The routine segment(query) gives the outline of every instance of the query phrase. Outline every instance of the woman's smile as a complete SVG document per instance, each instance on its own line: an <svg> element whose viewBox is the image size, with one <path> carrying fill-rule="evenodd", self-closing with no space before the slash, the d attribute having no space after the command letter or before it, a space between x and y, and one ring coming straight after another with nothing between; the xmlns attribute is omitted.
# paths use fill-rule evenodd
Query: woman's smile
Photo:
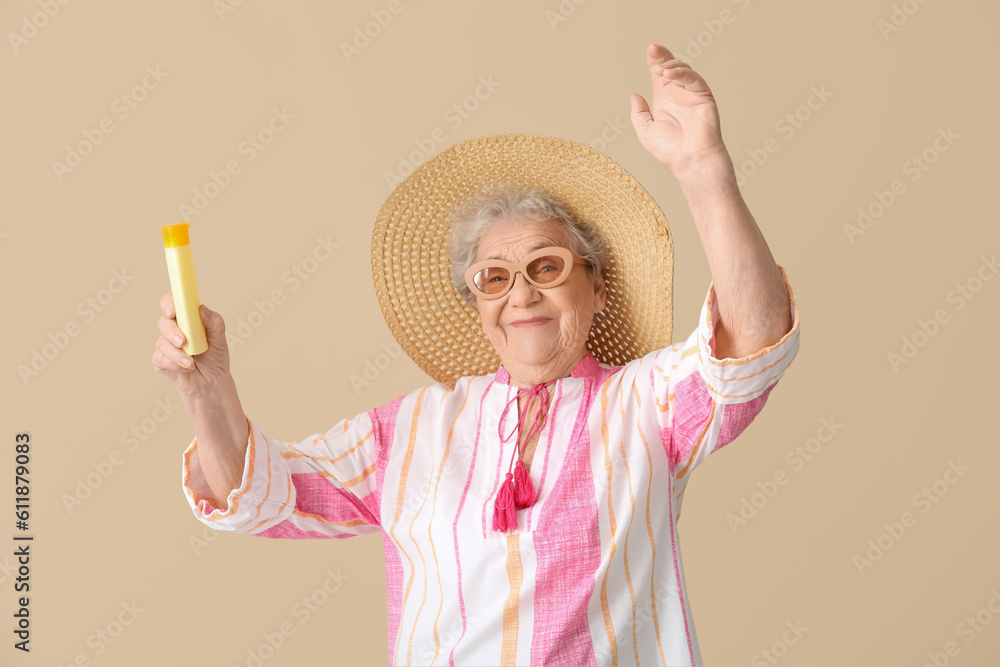
<svg viewBox="0 0 1000 667"><path fill-rule="evenodd" d="M531 327L543 325L553 320L553 318L543 317L537 317L532 319L515 321L510 324L510 326L521 328L524 327Z"/></svg>

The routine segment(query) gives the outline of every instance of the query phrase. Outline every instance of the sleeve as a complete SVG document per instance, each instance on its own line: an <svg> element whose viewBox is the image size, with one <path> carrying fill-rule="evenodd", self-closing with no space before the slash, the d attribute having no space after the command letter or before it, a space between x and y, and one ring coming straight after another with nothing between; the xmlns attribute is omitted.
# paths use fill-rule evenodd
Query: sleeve
<svg viewBox="0 0 1000 667"><path fill-rule="evenodd" d="M379 491L376 472L380 438L372 410L349 420L345 419L323 434L313 434L300 442L286 443L275 439L248 418L249 435L241 485L228 495L226 508L216 505L199 461L197 437L183 453L183 489L193 512L199 520L214 529L277 538L344 538L379 530Z"/></svg>
<svg viewBox="0 0 1000 667"><path fill-rule="evenodd" d="M769 395L796 355L799 347L799 316L785 270L778 265L786 286L793 321L790 329L775 343L745 357L720 359L714 355L715 331L720 317L712 282L702 308L697 329L681 344L660 352L655 369L650 374L658 408L657 413L663 443L676 478L681 481L710 455L738 437L762 409Z"/></svg>

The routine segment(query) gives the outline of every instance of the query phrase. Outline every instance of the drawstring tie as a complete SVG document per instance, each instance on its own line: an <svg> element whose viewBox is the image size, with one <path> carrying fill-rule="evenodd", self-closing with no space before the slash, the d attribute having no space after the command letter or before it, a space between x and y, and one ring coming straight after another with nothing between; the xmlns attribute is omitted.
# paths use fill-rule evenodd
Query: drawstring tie
<svg viewBox="0 0 1000 667"><path fill-rule="evenodd" d="M503 532L517 528L515 510L530 507L535 499L535 492L527 470L523 465L520 438L516 438L515 447L505 480L502 484L495 500L493 523L493 530ZM549 400L547 386L557 381L553 380L530 388L519 388L516 394L507 404L501 414L498 426L498 434L502 444L508 441L515 432L520 433L527 411L533 397L539 396L540 404L534 420L527 434L523 439L526 445L534 432L541 432L547 418L547 411ZM506 436L502 434L501 427L510 407L523 394L529 395L525 408L511 433Z"/></svg>

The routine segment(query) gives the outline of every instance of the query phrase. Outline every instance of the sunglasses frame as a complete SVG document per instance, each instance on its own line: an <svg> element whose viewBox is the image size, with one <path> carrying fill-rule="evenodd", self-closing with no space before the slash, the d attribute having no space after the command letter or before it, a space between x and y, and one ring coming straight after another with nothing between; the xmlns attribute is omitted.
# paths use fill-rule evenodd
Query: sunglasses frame
<svg viewBox="0 0 1000 667"><path fill-rule="evenodd" d="M565 282L572 270L573 264L582 264L590 266L589 262L567 248L558 246L551 246L536 250L525 257L520 262L512 263L500 259L484 260L474 264L465 272L465 281L475 296L488 300L498 299L506 295L513 286L516 276L520 273L525 280L539 289L546 289L555 287ZM542 284L536 282L527 275L526 270L529 264L538 258L550 255L560 256L564 261L564 268L562 274L553 282ZM495 267L506 268L512 277L503 291L495 294L488 294L479 289L474 280L474 276L481 270Z"/></svg>

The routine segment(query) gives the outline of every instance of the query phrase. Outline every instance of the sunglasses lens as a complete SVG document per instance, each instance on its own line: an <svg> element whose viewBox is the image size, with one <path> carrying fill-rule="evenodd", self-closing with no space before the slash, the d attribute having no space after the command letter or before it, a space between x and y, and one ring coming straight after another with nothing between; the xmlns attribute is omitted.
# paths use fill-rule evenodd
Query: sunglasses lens
<svg viewBox="0 0 1000 667"><path fill-rule="evenodd" d="M473 280L477 288L486 294L497 294L502 292L506 289L510 279L509 270L499 267L490 267L480 271L474 275Z"/></svg>
<svg viewBox="0 0 1000 667"><path fill-rule="evenodd" d="M565 266L565 262L561 257L554 255L549 255L537 259L530 263L528 267L528 274L532 280L543 285L554 282L562 276Z"/></svg>

